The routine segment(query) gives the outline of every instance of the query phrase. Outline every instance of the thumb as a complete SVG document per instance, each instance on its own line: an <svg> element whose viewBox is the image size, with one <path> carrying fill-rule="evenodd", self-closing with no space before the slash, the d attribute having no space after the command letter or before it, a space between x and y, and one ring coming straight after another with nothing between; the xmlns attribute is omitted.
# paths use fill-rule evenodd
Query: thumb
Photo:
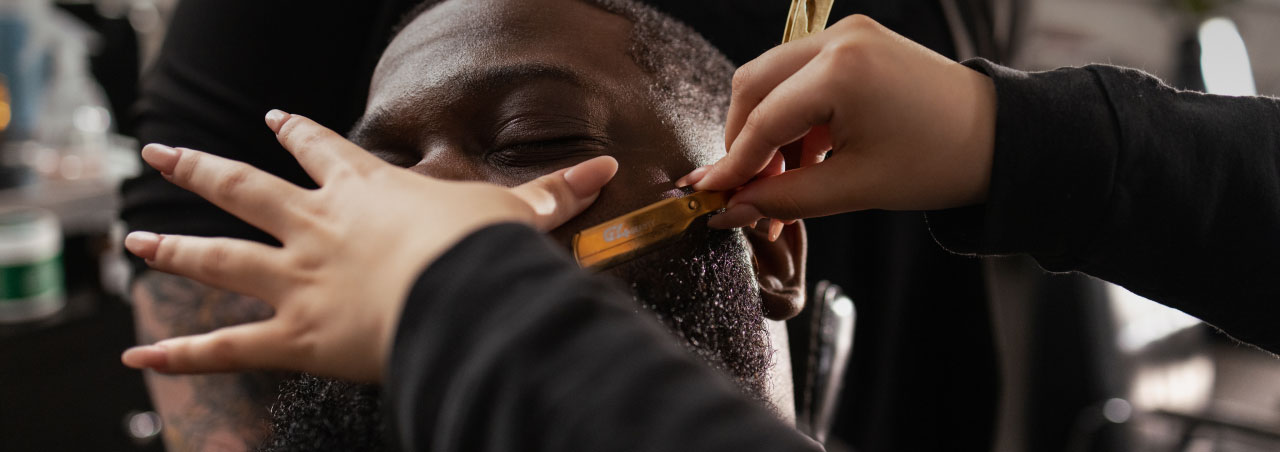
<svg viewBox="0 0 1280 452"><path fill-rule="evenodd" d="M618 168L618 162L612 157L604 156L586 161L575 166L546 175L512 189L513 193L526 202L534 211L533 227L541 231L548 231L557 227L581 213L595 201L602 187L614 177Z"/></svg>
<svg viewBox="0 0 1280 452"><path fill-rule="evenodd" d="M817 217L858 210L866 208L858 205L857 198L863 184L848 171L835 164L838 160L834 159L788 171L775 176L757 180L747 185L733 196L726 211L712 218L709 226L720 228L740 227L751 224L762 217L784 220L792 220Z"/></svg>

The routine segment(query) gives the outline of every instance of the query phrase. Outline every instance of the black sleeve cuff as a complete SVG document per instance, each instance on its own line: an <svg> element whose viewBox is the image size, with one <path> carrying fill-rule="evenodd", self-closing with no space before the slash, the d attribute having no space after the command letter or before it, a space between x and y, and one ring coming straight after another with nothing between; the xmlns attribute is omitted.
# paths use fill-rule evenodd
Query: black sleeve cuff
<svg viewBox="0 0 1280 452"><path fill-rule="evenodd" d="M1104 87L1091 69L1067 68L1048 72L1030 73L1006 68L982 59L973 59L963 64L991 77L995 84L997 96L997 120L991 182L987 204L980 206L929 212L927 216L933 236L946 249L963 254L1032 254L1049 270L1069 270L1078 265L1071 256L1072 251L1086 247L1102 221L1107 199L1111 196L1116 154L1119 148L1118 127Z"/></svg>

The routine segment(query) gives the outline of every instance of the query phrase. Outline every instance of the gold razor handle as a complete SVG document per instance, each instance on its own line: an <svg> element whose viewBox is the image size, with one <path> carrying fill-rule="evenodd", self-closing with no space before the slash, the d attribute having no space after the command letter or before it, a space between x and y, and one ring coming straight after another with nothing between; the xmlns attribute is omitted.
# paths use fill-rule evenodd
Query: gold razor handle
<svg viewBox="0 0 1280 452"><path fill-rule="evenodd" d="M782 42L786 43L803 38L822 31L826 28L833 6L834 0L792 0Z"/></svg>
<svg viewBox="0 0 1280 452"><path fill-rule="evenodd" d="M701 191L683 197L664 200L582 231L573 237L573 253L581 268L603 269L636 256L657 244L678 237L699 217L725 208L729 197L728 192L715 192Z"/></svg>

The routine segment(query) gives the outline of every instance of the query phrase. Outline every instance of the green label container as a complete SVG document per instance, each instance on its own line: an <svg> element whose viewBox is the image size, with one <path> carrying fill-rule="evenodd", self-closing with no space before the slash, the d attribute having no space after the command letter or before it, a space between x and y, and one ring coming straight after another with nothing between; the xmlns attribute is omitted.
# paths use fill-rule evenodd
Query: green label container
<svg viewBox="0 0 1280 452"><path fill-rule="evenodd" d="M51 212L30 208L7 208L0 211L0 323L17 323L41 319L54 315L65 306L64 279L62 260L62 236L57 219Z"/></svg>

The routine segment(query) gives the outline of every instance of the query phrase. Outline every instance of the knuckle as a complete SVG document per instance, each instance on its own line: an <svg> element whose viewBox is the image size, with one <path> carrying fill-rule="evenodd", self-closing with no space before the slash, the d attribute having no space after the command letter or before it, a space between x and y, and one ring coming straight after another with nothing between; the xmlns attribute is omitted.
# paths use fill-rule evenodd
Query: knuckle
<svg viewBox="0 0 1280 452"><path fill-rule="evenodd" d="M316 125L300 115L294 115L280 128L279 138L285 146L296 153L303 153L312 148L323 143L332 132Z"/></svg>
<svg viewBox="0 0 1280 452"><path fill-rule="evenodd" d="M202 165L203 153L195 151L187 150L180 154L178 164L175 166L173 176L177 181L190 181Z"/></svg>
<svg viewBox="0 0 1280 452"><path fill-rule="evenodd" d="M327 172L326 177L330 184L336 181L354 179L365 173L358 168L344 164L340 164L332 167Z"/></svg>
<svg viewBox="0 0 1280 452"><path fill-rule="evenodd" d="M199 264L199 269L204 276L214 278L219 278L224 276L230 259L230 252L227 247L220 245L214 245L209 247Z"/></svg>
<svg viewBox="0 0 1280 452"><path fill-rule="evenodd" d="M291 265L296 269L308 274L316 272L323 267L326 261L322 255L315 253L297 253L291 257Z"/></svg>
<svg viewBox="0 0 1280 452"><path fill-rule="evenodd" d="M854 14L843 19L837 22L835 26L843 29L852 30L860 30L873 29L879 25L876 22L868 16L861 14Z"/></svg>
<svg viewBox="0 0 1280 452"><path fill-rule="evenodd" d="M331 202L303 202L294 202L288 204L289 208L309 227L321 226L330 221L333 210ZM327 194L321 194L320 199L327 198ZM325 190L322 187L321 191Z"/></svg>
<svg viewBox="0 0 1280 452"><path fill-rule="evenodd" d="M207 351L209 356L213 361L226 366L230 366L234 367L240 363L239 351L235 342L226 336L222 335L218 335L209 339L207 346Z"/></svg>
<svg viewBox="0 0 1280 452"><path fill-rule="evenodd" d="M311 310L301 307L291 310L284 316L281 334L282 333L289 343L289 348L299 355L308 355L319 346L317 335L324 327L321 317Z"/></svg>
<svg viewBox="0 0 1280 452"><path fill-rule="evenodd" d="M346 160L353 174L371 179L381 179L390 177L394 177L392 173L401 172L411 172L406 169L390 165L380 159L372 159L359 158ZM360 152L368 152L363 150Z"/></svg>
<svg viewBox="0 0 1280 452"><path fill-rule="evenodd" d="M214 189L214 195L225 200L231 200L235 199L240 190L250 179L250 173L246 168L237 166L229 170L223 177L218 180Z"/></svg>
<svg viewBox="0 0 1280 452"><path fill-rule="evenodd" d="M284 332L287 336L296 340L301 340L307 337L309 333L313 333L317 326L314 314L304 306L297 306L296 309L290 309L284 317L285 322L283 326Z"/></svg>
<svg viewBox="0 0 1280 452"><path fill-rule="evenodd" d="M168 268L173 260L174 250L180 246L180 242L182 242L182 238L177 236L164 236L159 243L156 250L153 261L153 267L163 270Z"/></svg>
<svg viewBox="0 0 1280 452"><path fill-rule="evenodd" d="M787 220L800 218L802 214L802 209L800 205L793 194L789 193L781 193L778 213L778 219Z"/></svg>
<svg viewBox="0 0 1280 452"><path fill-rule="evenodd" d="M281 142L291 142L299 133L299 129L303 124L303 118L299 115L291 115L291 117L281 126L277 135Z"/></svg>
<svg viewBox="0 0 1280 452"><path fill-rule="evenodd" d="M516 197L503 197L498 200L499 204L504 211L520 217L530 217L535 216L540 212L527 202ZM552 213L560 211L573 205L574 196L567 194L563 196L559 196L552 194L555 204L551 210Z"/></svg>
<svg viewBox="0 0 1280 452"><path fill-rule="evenodd" d="M869 47L861 41L849 39L833 41L823 48L823 53L828 61L843 67L856 66L866 62L869 56Z"/></svg>
<svg viewBox="0 0 1280 452"><path fill-rule="evenodd" d="M728 169L735 178L745 181L750 180L758 175L758 171L752 171L752 168L746 167L748 166L737 164L739 165L731 165Z"/></svg>
<svg viewBox="0 0 1280 452"><path fill-rule="evenodd" d="M737 69L733 75L732 80L732 93L735 98L745 95L755 78L754 67L750 62Z"/></svg>
<svg viewBox="0 0 1280 452"><path fill-rule="evenodd" d="M750 112L747 116L743 124L743 129L742 134L752 133L757 130L758 130L761 125L767 124L766 119L767 114L765 108L758 108Z"/></svg>
<svg viewBox="0 0 1280 452"><path fill-rule="evenodd" d="M536 196L548 196L561 201L575 198L572 189L562 175L553 173L547 177L542 177L535 180L532 183L525 191L533 193Z"/></svg>
<svg viewBox="0 0 1280 452"><path fill-rule="evenodd" d="M296 145L300 147L299 151L304 151L312 148L320 144L324 137L322 132L317 130L307 130L299 133L295 139Z"/></svg>
<svg viewBox="0 0 1280 452"><path fill-rule="evenodd" d="M752 139L757 143L764 140L764 144L771 147L776 145L767 133L769 124L772 124L771 120L771 116L769 112L770 106L766 104L762 105L749 113L744 123L742 131L739 136L739 140L745 137Z"/></svg>

